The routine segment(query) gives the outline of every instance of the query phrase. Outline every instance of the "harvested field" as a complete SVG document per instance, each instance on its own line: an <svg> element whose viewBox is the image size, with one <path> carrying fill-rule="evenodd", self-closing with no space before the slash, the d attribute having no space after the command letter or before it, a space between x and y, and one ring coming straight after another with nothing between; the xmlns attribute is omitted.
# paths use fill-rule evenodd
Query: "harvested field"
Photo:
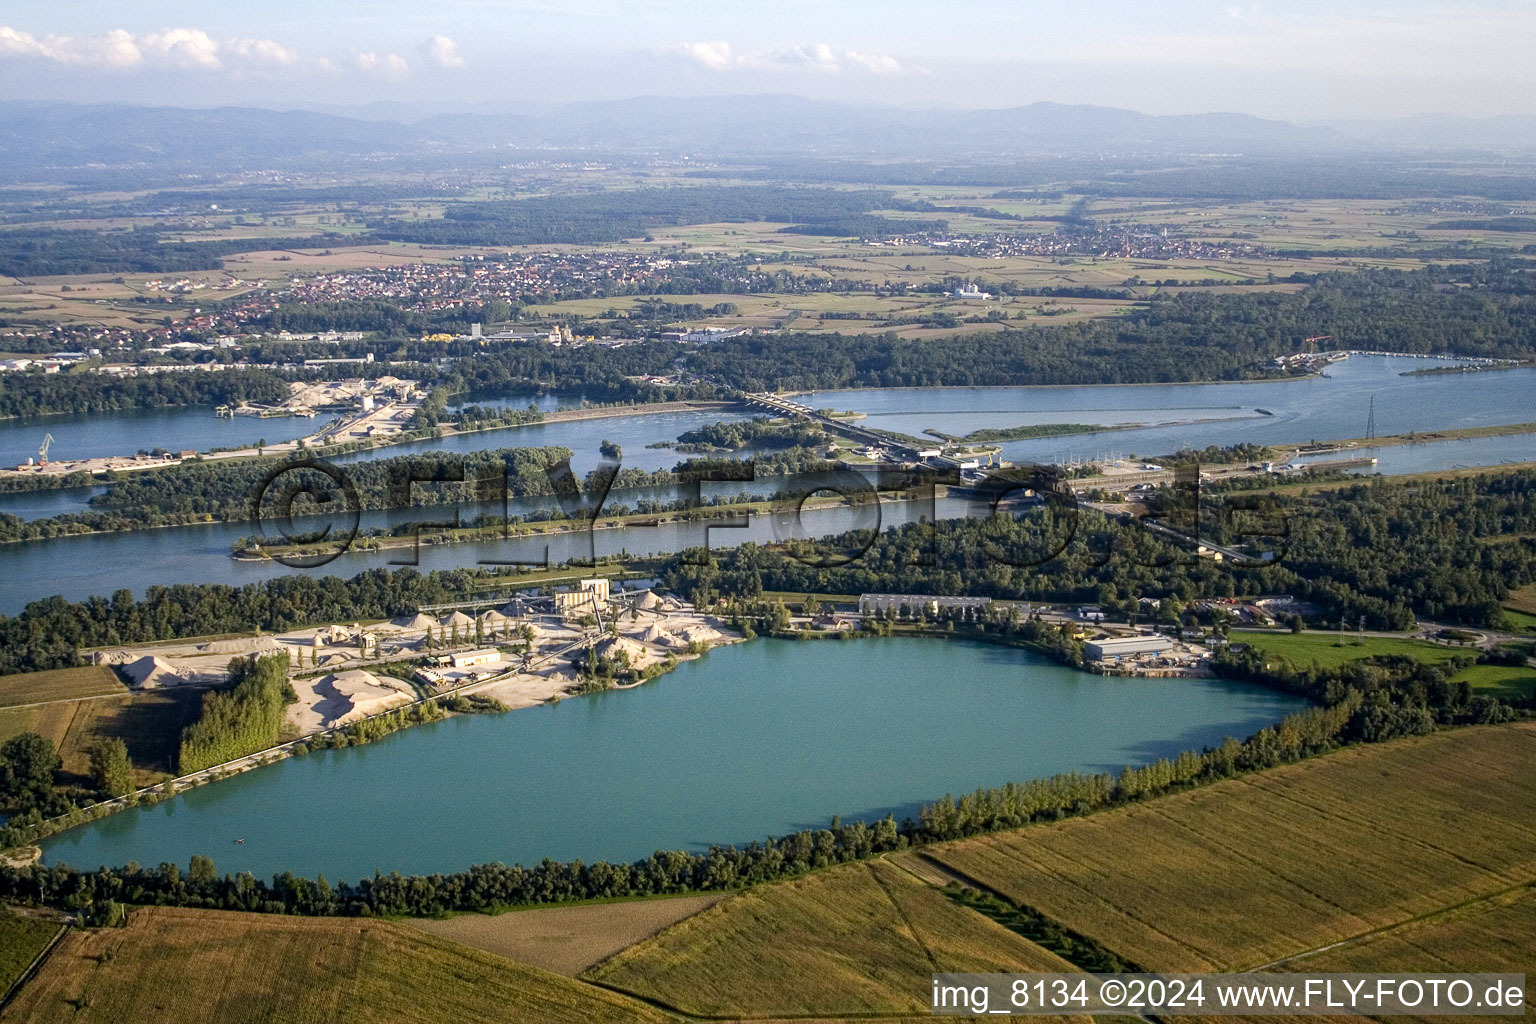
<svg viewBox="0 0 1536 1024"><path fill-rule="evenodd" d="M1375 746L1365 746L1108 813L935 847L924 853L1022 905L1029 906L1152 970L1241 970L1442 910L1536 878L1536 727L1524 724L1459 730Z"/></svg>
<svg viewBox="0 0 1536 1024"><path fill-rule="evenodd" d="M1287 963L1285 969L1310 972L1528 972L1536 942L1536 889L1529 886L1446 913L1408 924L1337 948ZM1532 989L1528 981L1525 1004L1530 1005ZM1504 1020L1508 1017L1489 1017L1480 1019Z"/></svg>
<svg viewBox="0 0 1536 1024"><path fill-rule="evenodd" d="M875 861L839 867L794 881L761 886L731 898L622 953L587 973L587 977L691 1013L711 1016L781 1014L786 1016L925 1013L931 999L927 980L933 971L1071 971L1068 963L954 901L895 865Z"/></svg>
<svg viewBox="0 0 1536 1024"><path fill-rule="evenodd" d="M65 783L87 784L90 746L100 737L122 738L128 748L135 785L150 785L164 778L175 766L181 730L198 716L202 691L188 688L123 694L118 696L59 701L32 707L0 709L0 742L24 731L36 732L52 741L62 757Z"/></svg>
<svg viewBox="0 0 1536 1024"><path fill-rule="evenodd" d="M109 667L95 665L73 668L0 676L0 708L51 701L72 700L109 694L122 694L128 691Z"/></svg>
<svg viewBox="0 0 1536 1024"><path fill-rule="evenodd" d="M0 708L0 743L24 732L34 732L47 738L54 743L56 749L62 746L75 715L76 701L62 701L44 705L16 708Z"/></svg>
<svg viewBox="0 0 1536 1024"><path fill-rule="evenodd" d="M177 1024L228 1024L364 1022L440 1024L445 1021L505 1024L623 1024L672 1021L670 1016L624 997L391 923L350 919L316 919L163 908L133 910L126 928L71 933L0 1017L5 1022L173 1021Z"/></svg>
<svg viewBox="0 0 1536 1024"><path fill-rule="evenodd" d="M1536 584L1531 584L1510 593L1506 602L1506 607L1521 612L1531 615L1536 615Z"/></svg>
<svg viewBox="0 0 1536 1024"><path fill-rule="evenodd" d="M572 977L611 956L721 901L725 894L704 895L584 906L543 908L492 915L465 914L442 920L412 920L406 923L448 939Z"/></svg>

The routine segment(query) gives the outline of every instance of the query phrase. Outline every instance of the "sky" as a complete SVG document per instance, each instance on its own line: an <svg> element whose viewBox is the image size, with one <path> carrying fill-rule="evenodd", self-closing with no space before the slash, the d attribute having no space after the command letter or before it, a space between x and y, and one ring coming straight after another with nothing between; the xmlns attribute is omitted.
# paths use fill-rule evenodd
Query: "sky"
<svg viewBox="0 0 1536 1024"><path fill-rule="evenodd" d="M1235 111L1301 122L1421 114L1536 114L1536 62L1528 50L1536 34L1536 5L1526 0L1443 2L1175 0L1112 2L1108 0L876 0L649 0L366 0L265 0L258 4L199 4L161 0L7 0L0 8L0 99L341 108L384 102L425 108L494 107L651 95L689 96L782 93L850 103L929 107L997 108L1047 101L1115 106L1159 114Z"/></svg>

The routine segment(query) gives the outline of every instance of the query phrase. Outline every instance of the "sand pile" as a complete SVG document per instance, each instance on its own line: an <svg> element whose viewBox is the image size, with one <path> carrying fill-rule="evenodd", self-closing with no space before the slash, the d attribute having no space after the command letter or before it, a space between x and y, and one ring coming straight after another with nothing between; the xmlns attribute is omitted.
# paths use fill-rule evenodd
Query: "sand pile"
<svg viewBox="0 0 1536 1024"><path fill-rule="evenodd" d="M689 643L713 643L723 639L723 634L710 626L699 624L687 626L681 633L682 637Z"/></svg>
<svg viewBox="0 0 1536 1024"><path fill-rule="evenodd" d="M394 680L361 670L350 670L324 677L314 686L314 691L321 699L314 708L326 727L342 726L410 701L411 697L396 687L403 685Z"/></svg>
<svg viewBox="0 0 1536 1024"><path fill-rule="evenodd" d="M640 638L647 643L668 647L680 646L684 643L676 636L656 624L652 624L649 628L644 631Z"/></svg>
<svg viewBox="0 0 1536 1024"><path fill-rule="evenodd" d="M597 645L597 653L603 657L615 657L621 652L626 655L631 665L635 665L652 656L652 652L640 643L632 639L621 637L607 639Z"/></svg>
<svg viewBox="0 0 1536 1024"><path fill-rule="evenodd" d="M461 611L455 611L448 618L444 620L443 624L450 627L457 626L461 627L466 626L472 627L474 623L473 619Z"/></svg>
<svg viewBox="0 0 1536 1024"><path fill-rule="evenodd" d="M157 656L144 656L123 666L123 670L136 688L145 689L185 685L190 681L182 669L165 659Z"/></svg>
<svg viewBox="0 0 1536 1024"><path fill-rule="evenodd" d="M393 624L402 627L403 629L415 631L419 630L434 629L440 624L432 617L421 612L412 617L396 619Z"/></svg>
<svg viewBox="0 0 1536 1024"><path fill-rule="evenodd" d="M650 589L642 592L635 600L635 606L643 610L652 611L657 609L662 605L660 600Z"/></svg>
<svg viewBox="0 0 1536 1024"><path fill-rule="evenodd" d="M197 648L200 652L210 654L237 654L241 655L277 653L285 649L280 642L269 636L252 638L238 638L214 641L201 645Z"/></svg>

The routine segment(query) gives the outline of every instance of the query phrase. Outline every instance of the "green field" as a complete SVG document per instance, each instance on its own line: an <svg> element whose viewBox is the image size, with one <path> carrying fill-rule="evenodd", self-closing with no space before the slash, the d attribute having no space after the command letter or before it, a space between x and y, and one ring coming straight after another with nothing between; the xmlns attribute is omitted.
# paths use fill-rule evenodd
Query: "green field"
<svg viewBox="0 0 1536 1024"><path fill-rule="evenodd" d="M501 1024L644 1024L676 1021L672 1016L625 997L389 922L287 917L162 908L132 910L127 927L71 932L3 1014L7 1022L175 1022L179 1024L327 1024L338 1021L387 1024L479 1022Z"/></svg>
<svg viewBox="0 0 1536 1024"><path fill-rule="evenodd" d="M125 693L126 689L110 668L103 666L84 666L73 668L0 676L0 707L5 707L61 700L71 700L116 693Z"/></svg>
<svg viewBox="0 0 1536 1024"><path fill-rule="evenodd" d="M1072 970L1065 961L953 900L935 888L892 863L878 861L839 867L794 881L757 887L684 921L590 971L585 977L700 1016L836 1016L921 1014L929 1007L928 976L935 971L1011 972Z"/></svg>
<svg viewBox="0 0 1536 1024"><path fill-rule="evenodd" d="M1536 695L1536 668L1489 665L1474 665L1462 670L1452 677L1453 681L1467 681L1477 692L1507 699L1527 699Z"/></svg>
<svg viewBox="0 0 1536 1024"><path fill-rule="evenodd" d="M1384 744L1348 748L1327 756L1089 817L938 846L924 851L947 868L1103 944L1114 953L1155 970L1244 970L1394 926L1536 881L1536 725L1466 728Z"/></svg>
<svg viewBox="0 0 1536 1024"><path fill-rule="evenodd" d="M4 995L60 930L61 926L57 921L37 916L25 916L0 903L0 996Z"/></svg>
<svg viewBox="0 0 1536 1024"><path fill-rule="evenodd" d="M1360 658L1382 655L1407 655L1430 664L1439 664L1460 655L1476 655L1475 651L1463 648L1449 647L1409 638L1365 637L1327 632L1308 632L1303 634L1233 631L1233 642L1246 642L1268 655L1283 658L1299 667L1311 663L1326 668L1332 668Z"/></svg>

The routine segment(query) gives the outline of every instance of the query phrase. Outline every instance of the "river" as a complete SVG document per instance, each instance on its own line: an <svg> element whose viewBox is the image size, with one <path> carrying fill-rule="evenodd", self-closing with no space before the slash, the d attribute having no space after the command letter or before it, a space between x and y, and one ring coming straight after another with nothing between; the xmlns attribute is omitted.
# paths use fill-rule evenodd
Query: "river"
<svg viewBox="0 0 1536 1024"><path fill-rule="evenodd" d="M543 858L630 861L659 850L739 844L830 821L903 816L944 795L1069 771L1110 771L1251 733L1304 705L1293 697L1226 681L1109 678L1078 672L1023 651L969 642L895 638L801 642L765 639L717 649L646 686L497 715L465 716L406 730L370 745L291 759L65 832L43 843L45 862L77 865L186 863L193 854L211 855L222 872L247 870L262 878L283 870L355 881L375 871L429 874L493 861L535 863Z"/></svg>
<svg viewBox="0 0 1536 1024"><path fill-rule="evenodd" d="M1405 376L1403 372L1455 365L1455 361L1373 356L1351 358L1328 366L1325 376L1297 380L1196 384L820 391L796 399L811 407L866 412L862 425L922 437L931 428L958 435L981 429L1049 423L1104 425L1148 424L1143 428L1003 442L1004 457L1019 462L1060 463L1112 454L1166 455L1186 447L1198 449L1246 442L1275 445L1366 436L1372 398L1378 436L1536 421L1536 368L1453 374ZM1536 459L1536 435L1524 435L1504 448L1518 460Z"/></svg>
<svg viewBox="0 0 1536 1024"><path fill-rule="evenodd" d="M1328 376L1295 381L1139 386L861 390L816 393L807 400L813 406L866 411L867 425L919 435L928 428L959 434L982 428L1049 422L1165 424L1141 429L1004 443L1004 455L1016 461L1060 462L1108 453L1159 455L1182 448L1247 441L1276 444L1365 435L1371 396L1379 434L1525 422L1535 419L1536 369L1403 377L1404 372L1451 363L1413 358L1357 357L1329 366ZM140 594L147 585L197 581L244 583L294 571L272 563L236 563L227 557L233 541L254 532L249 524L221 524L0 546L0 614L13 614L30 601L58 593L74 600L126 586ZM648 469L667 468L683 457L673 450L645 447L705 423L741 418L741 413L703 411L564 422L460 435L342 457L341 462L421 450L465 451L510 446L564 445L576 452L575 466L582 473L598 464L602 439L621 444L624 465ZM1382 474L1536 460L1536 434L1374 448ZM703 525L600 531L594 538L563 536L548 541L550 557L616 552L655 553L703 542ZM445 568L493 559L543 558L544 540L422 548L421 568ZM0 511L51 515L83 506L90 491L0 496ZM320 571L345 576L407 557L401 551L349 553ZM777 540L771 523L760 519L751 530L711 530L711 544ZM809 513L805 521L831 532L859 525L844 513ZM508 406L551 405L552 399L520 393L502 399ZM883 526L927 512L887 508ZM132 445L156 444L150 437L132 437Z"/></svg>
<svg viewBox="0 0 1536 1024"><path fill-rule="evenodd" d="M327 422L328 418L236 416L222 420L207 406L127 410L89 415L68 414L0 420L0 466L13 467L37 456L45 435L53 434L50 459L65 460L128 455L158 447L173 450L247 447L262 439L274 443L310 435Z"/></svg>

